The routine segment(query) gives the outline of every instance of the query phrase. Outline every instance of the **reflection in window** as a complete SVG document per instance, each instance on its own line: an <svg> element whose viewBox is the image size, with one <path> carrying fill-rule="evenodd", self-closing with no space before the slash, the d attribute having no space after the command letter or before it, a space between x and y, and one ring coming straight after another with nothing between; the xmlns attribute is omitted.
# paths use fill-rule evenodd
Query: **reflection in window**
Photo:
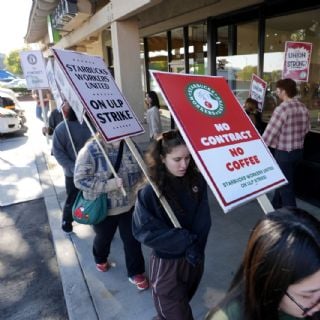
<svg viewBox="0 0 320 320"><path fill-rule="evenodd" d="M167 35L164 31L163 33L156 34L147 38L149 52L148 53L148 62L149 60L148 66L149 70L168 71L168 60L167 39ZM160 104L165 104L162 100L162 95L160 94L160 90L155 80L151 76L150 81L150 90L157 92L160 99Z"/></svg>
<svg viewBox="0 0 320 320"><path fill-rule="evenodd" d="M189 45L189 74L196 74L203 75L208 74L207 51L207 27L206 22L203 22L189 25L188 29Z"/></svg>
<svg viewBox="0 0 320 320"><path fill-rule="evenodd" d="M222 76L226 79L241 105L243 105L245 100L248 96L252 75L253 73L257 74L258 54L258 22L253 22L242 24L225 26L218 28L218 40L216 44L217 48L217 75Z"/></svg>
<svg viewBox="0 0 320 320"><path fill-rule="evenodd" d="M185 73L185 64L184 59L185 55L184 48L183 31L183 28L178 28L171 31L171 58L172 56L170 63L170 71L176 73Z"/></svg>

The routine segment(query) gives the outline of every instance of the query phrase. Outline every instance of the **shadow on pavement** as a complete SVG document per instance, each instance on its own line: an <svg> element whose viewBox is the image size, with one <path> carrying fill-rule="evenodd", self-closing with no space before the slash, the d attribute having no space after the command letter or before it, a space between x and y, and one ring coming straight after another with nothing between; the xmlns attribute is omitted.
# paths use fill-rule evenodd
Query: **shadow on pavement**
<svg viewBox="0 0 320 320"><path fill-rule="evenodd" d="M57 262L56 258L45 205L43 198L0 208L0 239L1 243L0 252L0 310L1 318L9 320L28 319L46 319L59 320L68 319L67 311Z"/></svg>

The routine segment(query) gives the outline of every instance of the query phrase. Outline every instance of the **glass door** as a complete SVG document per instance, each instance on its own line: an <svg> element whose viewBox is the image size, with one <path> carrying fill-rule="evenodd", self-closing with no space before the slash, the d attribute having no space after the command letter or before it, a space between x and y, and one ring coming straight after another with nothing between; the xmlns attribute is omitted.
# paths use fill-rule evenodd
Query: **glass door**
<svg viewBox="0 0 320 320"><path fill-rule="evenodd" d="M258 21L253 21L253 22L222 26L217 28L217 37L216 48L217 56L216 60L217 70L217 76L223 76L227 81L242 106L249 94L249 90L252 76L253 73L257 74L258 64Z"/></svg>

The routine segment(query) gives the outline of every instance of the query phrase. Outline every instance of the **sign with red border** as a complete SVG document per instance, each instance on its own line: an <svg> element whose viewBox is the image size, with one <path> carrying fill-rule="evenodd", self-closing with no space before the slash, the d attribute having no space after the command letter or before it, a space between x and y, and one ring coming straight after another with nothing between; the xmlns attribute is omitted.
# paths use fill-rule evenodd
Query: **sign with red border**
<svg viewBox="0 0 320 320"><path fill-rule="evenodd" d="M312 43L287 41L285 44L285 54L284 65L283 69L282 78L290 78L297 81L308 81L312 49Z"/></svg>
<svg viewBox="0 0 320 320"><path fill-rule="evenodd" d="M252 78L250 87L249 96L254 99L258 102L258 108L260 112L262 111L264 103L267 86L267 82L262 79L256 75L254 74L252 74Z"/></svg>
<svg viewBox="0 0 320 320"><path fill-rule="evenodd" d="M56 49L52 49L59 65L79 98L99 131L105 138L107 142L118 140L143 133L144 129L133 112L127 101L120 91L101 57L89 55L73 51Z"/></svg>
<svg viewBox="0 0 320 320"><path fill-rule="evenodd" d="M197 165L217 199L222 208L226 212L254 198L286 183L286 180L273 157L243 109L233 94L224 78L220 77L189 75L153 71L152 75L159 85L173 117L187 144Z"/></svg>

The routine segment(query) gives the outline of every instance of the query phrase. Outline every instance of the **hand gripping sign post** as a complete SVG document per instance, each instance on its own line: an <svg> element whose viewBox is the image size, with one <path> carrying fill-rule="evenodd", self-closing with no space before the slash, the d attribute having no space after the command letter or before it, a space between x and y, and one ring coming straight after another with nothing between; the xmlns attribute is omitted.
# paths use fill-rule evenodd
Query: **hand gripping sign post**
<svg viewBox="0 0 320 320"><path fill-rule="evenodd" d="M41 51L37 50L32 51L24 51L20 52L21 64L22 69L26 80L28 89L33 90L37 89L41 107L44 111L44 103L42 89L50 88L47 77L44 59ZM48 121L46 112L43 112L44 120L46 127L48 125ZM49 142L47 133L46 135L47 142Z"/></svg>
<svg viewBox="0 0 320 320"><path fill-rule="evenodd" d="M265 213L272 211L272 206L265 194L269 190L276 188L286 183L286 179L255 128L229 88L224 78L219 77L188 75L160 72L153 71L152 75L159 85L174 119L185 140L196 163L225 213L226 212L256 197Z"/></svg>
<svg viewBox="0 0 320 320"><path fill-rule="evenodd" d="M125 139L126 143L137 160L146 177L148 177L146 168L140 154L129 137L143 133L144 130L128 103L121 93L114 80L101 57L88 55L77 52L63 50L53 49L54 54L61 69L79 98L82 102L86 111L88 112L97 129L107 142ZM181 227L173 213L165 198L161 197L159 192L151 180L150 183L154 189L173 224L176 227ZM113 169L107 155L104 153L109 166ZM117 177L117 173L113 171L114 176ZM105 150L99 145L102 151ZM84 116L85 121L87 121L86 117Z"/></svg>

